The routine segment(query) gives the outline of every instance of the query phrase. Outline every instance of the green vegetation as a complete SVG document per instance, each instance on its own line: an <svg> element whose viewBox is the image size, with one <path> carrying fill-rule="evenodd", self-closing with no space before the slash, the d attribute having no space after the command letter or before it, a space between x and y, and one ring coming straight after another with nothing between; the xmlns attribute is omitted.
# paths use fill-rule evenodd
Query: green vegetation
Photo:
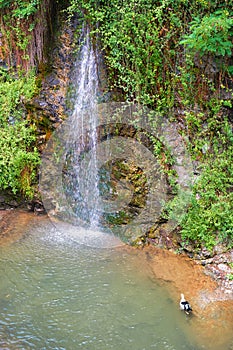
<svg viewBox="0 0 233 350"><path fill-rule="evenodd" d="M232 93L233 69L231 61L233 45L233 4L229 1L220 2L213 0L157 0L135 0L131 2L116 0L109 2L83 1L71 0L68 10L71 14L80 12L92 27L93 36L98 32L105 55L109 79L109 85L113 91L121 91L120 97L147 105L160 114L179 119L192 159L198 163L200 173L193 187L193 193L187 213L181 217L181 232L184 241L192 241L198 246L203 244L211 249L218 241L231 245L233 236L233 170L232 166L233 152L232 126L223 111L232 108L231 101L220 99L221 90ZM155 152L158 156L158 144L155 140ZM164 151L161 147L161 156L163 158ZM172 162L170 159L167 169Z"/></svg>
<svg viewBox="0 0 233 350"><path fill-rule="evenodd" d="M1 32L3 35L3 51L9 51L11 57L14 51L20 61L20 57L27 61L29 58L28 51L29 45L32 39L32 32L35 27L36 22L33 18L33 16L38 10L41 0L37 0L25 1L21 0L15 1L0 0L0 14Z"/></svg>
<svg viewBox="0 0 233 350"><path fill-rule="evenodd" d="M186 45L195 53L199 53L202 57L205 54L213 54L219 56L232 56L233 41L232 43L233 27L233 19L230 15L229 11L225 9L226 10L219 10L213 13L206 15L201 18L200 15L193 20L190 24L190 34L184 36L184 38L180 43Z"/></svg>
<svg viewBox="0 0 233 350"><path fill-rule="evenodd" d="M233 274L229 273L231 274L227 274L227 278L232 281L233 279Z"/></svg>
<svg viewBox="0 0 233 350"><path fill-rule="evenodd" d="M34 143L36 139L34 125L25 119L25 109L24 105L32 98L36 91L36 82L35 77L31 72L26 75L20 74L10 74L3 70L0 73L0 160L0 190L9 189L15 194L19 192L28 197L33 197L33 182L36 176L36 168L39 162L39 155Z"/></svg>
<svg viewBox="0 0 233 350"><path fill-rule="evenodd" d="M184 45L190 49L190 54L194 52L202 55L207 52L216 53L223 56L230 54L232 46L232 35L233 25L232 18L233 8L226 0L224 6L216 1L184 0L162 0L156 1L136 0L132 2L123 2L119 0L111 0L111 7L107 1L96 2L92 0L84 1L71 0L71 4L68 10L72 12L82 12L86 20L92 25L93 34L97 33L101 38L101 44L106 54L105 57L109 74L109 85L113 88L120 89L125 98L131 101L136 101L152 107L160 113L172 115L175 109L191 103L195 103L205 91L206 82L201 72L194 67L190 55L186 56L187 51L184 50Z"/></svg>
<svg viewBox="0 0 233 350"><path fill-rule="evenodd" d="M189 239L198 243L203 242L208 248L212 248L217 242L223 242L232 247L233 237L233 170L233 165L231 160L233 159L233 136L231 128L226 120L221 118L215 121L214 128L214 134L210 139L209 135L211 125L207 128L208 132L198 133L196 141L196 147L200 146L200 138L206 143L202 146L205 153L202 160L201 167L201 173L193 188L193 195L189 209L182 222L182 235L185 240ZM210 124L213 120L207 120ZM218 133L215 132L218 127Z"/></svg>
<svg viewBox="0 0 233 350"><path fill-rule="evenodd" d="M32 17L37 13L41 0L20 0L16 1L8 0L0 0L1 45L0 48L0 57L2 61L12 67L11 70L0 68L0 174L0 190L10 190L15 194L20 193L24 196L31 198L34 192L34 183L36 183L36 169L39 162L39 155L35 146L36 142L36 134L34 124L27 116L26 104L29 102L36 92L36 79L35 74L30 72L28 48L32 38L32 32L36 24L36 18ZM28 70L28 73L19 72L23 69Z"/></svg>
<svg viewBox="0 0 233 350"><path fill-rule="evenodd" d="M40 0L23 1L23 0L14 1L10 0L0 0L0 9L7 9L9 8L13 10L12 13L13 16L20 19L27 18L31 15L35 13L37 11L38 5L40 2Z"/></svg>
<svg viewBox="0 0 233 350"><path fill-rule="evenodd" d="M0 0L0 34L1 38L0 51L0 157L0 191L5 190L31 198L37 185L37 169L39 161L39 155L36 145L36 121L32 119L27 110L27 105L37 92L36 75L30 71L33 69L38 72L43 69L45 72L45 66L48 62L47 49L44 44L50 39L53 28L51 18L54 14L55 2L44 0Z"/></svg>
<svg viewBox="0 0 233 350"><path fill-rule="evenodd" d="M210 249L219 241L231 246L233 239L233 168L231 160L233 159L233 141L232 128L226 112L232 109L232 97L228 100L221 94L232 94L233 76L232 54L233 46L233 8L232 1L202 0L138 0L131 1L112 0L111 4L106 0L70 0L67 10L70 15L81 14L91 27L93 36L101 41L109 78L108 84L113 93L114 98L138 102L149 107L158 113L178 121L194 162L196 162L200 173L193 187L193 192L187 213L181 217L181 233L184 241L193 241L197 246L204 245ZM34 74L11 74L3 70L0 73L0 189L10 188L14 193L21 192L26 195L32 195L39 157L35 147L35 130L32 121L28 120L25 105L35 95L36 87ZM3 25L1 29L3 44L0 48L0 59L7 51L11 62L22 62L21 58L28 61L28 48L36 23L33 19L43 0L0 0L0 18ZM174 179L170 154L157 140L152 138L155 154L160 158L166 172ZM43 37L41 30L39 38ZM15 55L10 55L13 50Z"/></svg>

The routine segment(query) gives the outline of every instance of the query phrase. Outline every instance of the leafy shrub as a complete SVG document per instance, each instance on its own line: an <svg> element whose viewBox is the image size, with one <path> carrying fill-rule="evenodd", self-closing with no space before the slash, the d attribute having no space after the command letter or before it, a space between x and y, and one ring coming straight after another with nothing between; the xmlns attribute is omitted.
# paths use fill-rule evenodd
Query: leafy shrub
<svg viewBox="0 0 233 350"><path fill-rule="evenodd" d="M231 126L223 120L219 120L219 126L215 119L215 133L209 141L209 149L205 155L205 159L203 161L201 174L198 178L193 188L193 195L189 209L182 222L182 237L186 240L202 243L211 249L217 242L223 242L232 245L233 235L233 164L231 160L233 157L233 136ZM221 127L221 133L216 131ZM208 121L211 125L211 120Z"/></svg>
<svg viewBox="0 0 233 350"><path fill-rule="evenodd" d="M123 2L119 0L113 0L110 7L108 1L103 1L97 5L95 1L83 1L71 0L71 4L68 10L72 12L83 11L85 19L93 25L93 32L97 32L102 44L108 69L109 79L109 85L114 89L120 89L126 99L135 101L151 106L156 107L158 111L164 113L173 107L174 99L174 85L172 81L172 72L176 71L174 66L179 44L178 38L183 29L183 21L182 0L176 2L168 0L160 0L155 5L153 0L137 0L133 2Z"/></svg>
<svg viewBox="0 0 233 350"><path fill-rule="evenodd" d="M26 76L21 72L9 74L6 70L2 69L0 72L0 126L5 126L11 123L18 121L22 118L24 110L24 104L30 101L30 100L35 93L37 89L35 76L33 72L29 72Z"/></svg>
<svg viewBox="0 0 233 350"><path fill-rule="evenodd" d="M229 14L227 10L224 11L217 11L212 14L206 15L202 18L199 16L194 19L190 24L190 34L185 36L181 43L185 45L190 49L195 52L199 52L201 56L209 53L214 54L219 56L223 56L227 55L231 57L233 45L232 39L233 35L233 18Z"/></svg>
<svg viewBox="0 0 233 350"><path fill-rule="evenodd" d="M36 148L31 148L32 143L35 141L35 131L33 127L29 127L26 122L18 122L14 125L10 125L7 127L0 128L0 189L10 189L15 194L20 191L29 198L33 195L33 189L32 185L36 175L36 168L39 162L39 155Z"/></svg>
<svg viewBox="0 0 233 350"><path fill-rule="evenodd" d="M35 130L34 126L24 119L26 111L24 106L32 97L36 91L36 85L35 76L31 73L24 76L22 73L18 76L12 75L3 70L0 77L0 164L0 190L9 189L14 193L20 192L29 197L33 195L33 187L32 185L36 175L36 168L39 162L39 155L37 150L33 145L36 139Z"/></svg>
<svg viewBox="0 0 233 350"><path fill-rule="evenodd" d="M40 2L40 0L34 0L28 1L20 0L16 1L8 0L0 0L0 9L2 9L12 7L13 9L12 13L10 14L13 15L15 17L20 19L27 18L31 15L35 13L37 10L38 5Z"/></svg>
<svg viewBox="0 0 233 350"><path fill-rule="evenodd" d="M27 18L36 12L37 12L38 6L38 5L40 2L40 0L22 1L18 1L18 6L15 10L14 8L13 14L15 17L20 19Z"/></svg>

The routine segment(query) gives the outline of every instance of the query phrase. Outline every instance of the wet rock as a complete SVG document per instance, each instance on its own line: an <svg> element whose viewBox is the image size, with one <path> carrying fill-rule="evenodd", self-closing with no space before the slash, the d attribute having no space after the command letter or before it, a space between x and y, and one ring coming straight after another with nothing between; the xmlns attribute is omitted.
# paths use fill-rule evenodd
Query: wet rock
<svg viewBox="0 0 233 350"><path fill-rule="evenodd" d="M39 94L34 99L28 108L32 116L37 122L37 133L39 137L39 150L42 152L45 145L52 132L60 125L67 115L66 99L68 87L70 83L70 78L74 60L73 51L74 53L74 32L77 30L75 22L65 20L60 13L61 18L58 19L60 27L56 38L54 38L54 48L51 48L50 62L44 67L42 67L38 77L41 85Z"/></svg>
<svg viewBox="0 0 233 350"><path fill-rule="evenodd" d="M219 264L218 265L218 269L224 272L229 273L231 272L231 269L227 264L221 263Z"/></svg>
<svg viewBox="0 0 233 350"><path fill-rule="evenodd" d="M206 265L214 263L213 262L213 258L211 258L202 260L201 261L202 266L206 266Z"/></svg>
<svg viewBox="0 0 233 350"><path fill-rule="evenodd" d="M192 253L194 249L192 245L188 244L190 245L185 245L184 247L184 251L189 252L187 253Z"/></svg>
<svg viewBox="0 0 233 350"><path fill-rule="evenodd" d="M17 208L19 206L19 202L14 199L13 199L8 202L7 203L10 207L15 208L13 207Z"/></svg>
<svg viewBox="0 0 233 350"><path fill-rule="evenodd" d="M210 251L206 248L204 247L199 253L199 255L203 258L207 259L212 257L212 255L213 255L211 251Z"/></svg>
<svg viewBox="0 0 233 350"><path fill-rule="evenodd" d="M27 208L28 210L33 212L38 215L41 214L46 214L46 211L42 202L43 201L38 200L34 200L32 201L27 204Z"/></svg>
<svg viewBox="0 0 233 350"><path fill-rule="evenodd" d="M55 86L60 85L60 81L56 76L52 75L51 75L47 77L46 80L47 84L49 84L51 86Z"/></svg>
<svg viewBox="0 0 233 350"><path fill-rule="evenodd" d="M216 255L211 259L207 259L205 262L205 273L209 275L218 282L219 290L221 290L223 294L224 293L230 295L233 299L233 281L229 278L233 273L233 250L229 250L231 251L217 255Z"/></svg>
<svg viewBox="0 0 233 350"><path fill-rule="evenodd" d="M220 244L217 244L214 248L213 253L216 254L221 254L226 252L227 251L227 247L222 244L218 243Z"/></svg>
<svg viewBox="0 0 233 350"><path fill-rule="evenodd" d="M7 191L2 193L1 192L0 199L0 210L3 210L12 209L24 206L24 200L19 196L15 196L11 193L8 193Z"/></svg>
<svg viewBox="0 0 233 350"><path fill-rule="evenodd" d="M43 109L47 108L48 104L46 101L38 98L35 98L33 101L33 107L36 109Z"/></svg>

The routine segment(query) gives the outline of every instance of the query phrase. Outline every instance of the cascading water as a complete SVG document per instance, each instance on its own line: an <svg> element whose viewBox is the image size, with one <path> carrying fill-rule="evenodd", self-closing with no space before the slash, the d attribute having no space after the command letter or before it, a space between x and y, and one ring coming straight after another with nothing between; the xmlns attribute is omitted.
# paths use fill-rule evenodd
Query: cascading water
<svg viewBox="0 0 233 350"><path fill-rule="evenodd" d="M98 57L98 52L94 48L90 38L89 28L83 27L81 48L75 71L75 88L76 86L74 109L71 119L70 128L70 140L73 140L74 146L67 159L71 166L68 173L68 177L72 176L72 180L68 181L70 184L70 193L73 209L75 213L88 223L91 229L96 229L99 224L98 208L100 204L99 197L97 159L96 149L97 143L97 135L96 126L97 114L98 74L96 58ZM85 167L79 168L79 162L81 156L85 157L85 149L91 150L92 156L85 163ZM79 139L77 141L77 135L80 135Z"/></svg>
<svg viewBox="0 0 233 350"><path fill-rule="evenodd" d="M98 108L99 81L98 72L98 67L99 55L91 40L90 33L88 27L84 25L79 44L80 48L75 67L73 77L71 80L73 96L71 100L73 103L73 107L69 117L56 130L48 142L42 158L40 181L40 187L43 203L50 218L58 229L58 231L81 244L98 247L105 247L122 245L121 239L116 238L110 230L104 229L101 224L102 206L99 185L98 134L99 113Z"/></svg>
<svg viewBox="0 0 233 350"><path fill-rule="evenodd" d="M169 123L166 118L159 117L145 107L126 103L98 103L100 93L98 71L100 61L98 51L92 43L88 28L84 26L80 42L80 50L74 72L73 85L74 89L73 110L69 117L53 134L48 142L42 158L40 184L43 203L50 217L56 224L59 219L58 229L73 238L80 243L97 246L121 245L122 241L133 242L147 232L156 224L161 222L160 217L164 204L169 200L167 179L155 154L151 140L159 139L168 150L172 149L179 184L187 196L187 184L192 167L191 161L186 157L181 137ZM162 227L167 233L177 225L177 221L172 219Z"/></svg>

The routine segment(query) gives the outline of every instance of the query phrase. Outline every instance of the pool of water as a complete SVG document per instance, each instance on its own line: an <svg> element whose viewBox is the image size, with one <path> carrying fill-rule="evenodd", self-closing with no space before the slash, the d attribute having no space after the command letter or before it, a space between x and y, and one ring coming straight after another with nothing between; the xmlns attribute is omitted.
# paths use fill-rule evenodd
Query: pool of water
<svg viewBox="0 0 233 350"><path fill-rule="evenodd" d="M47 223L29 229L26 236L13 243L5 245L0 247L0 349L60 349L72 350L77 349L102 350L147 350L151 349L164 350L191 350L208 349L203 345L197 345L192 333L192 319L184 315L179 309L177 304L171 299L167 290L159 284L152 274L145 261L137 256L120 248L100 249L80 245L75 241L58 233L54 227Z"/></svg>

